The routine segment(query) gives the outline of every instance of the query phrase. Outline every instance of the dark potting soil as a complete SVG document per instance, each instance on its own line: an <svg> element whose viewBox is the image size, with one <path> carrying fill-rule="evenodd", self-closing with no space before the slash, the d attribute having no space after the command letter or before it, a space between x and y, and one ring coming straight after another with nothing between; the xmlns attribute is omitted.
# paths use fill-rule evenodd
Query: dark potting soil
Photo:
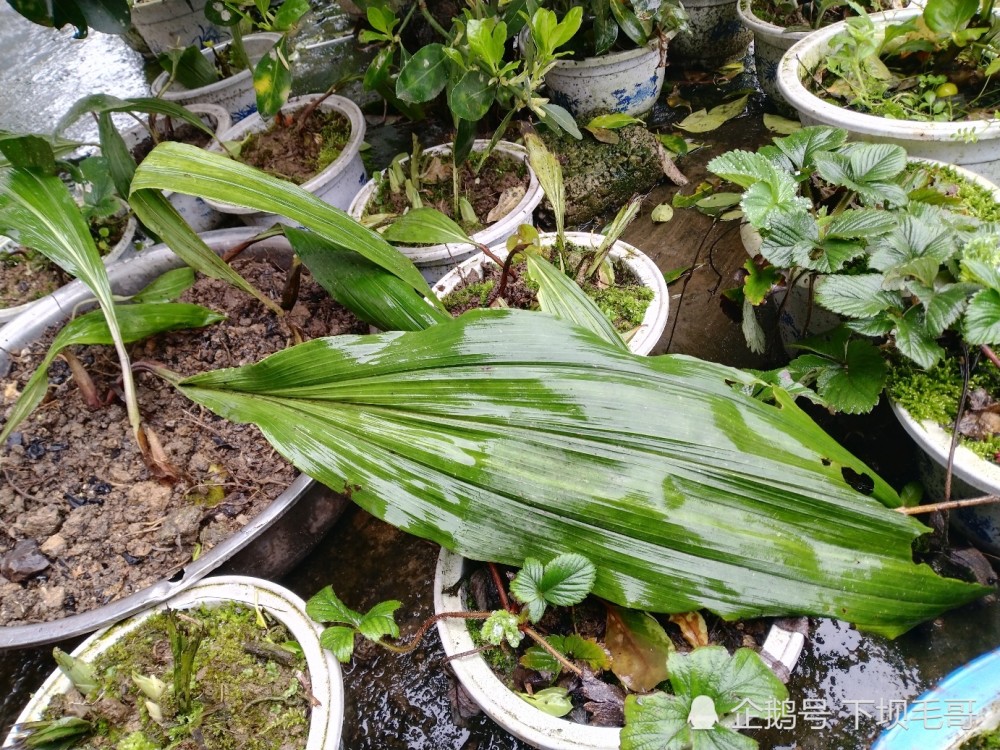
<svg viewBox="0 0 1000 750"><path fill-rule="evenodd" d="M304 110L287 115L279 113L266 131L251 134L240 149L240 159L245 163L297 184L306 182L338 158L350 139L351 127L349 120L342 114L316 108L302 124L300 118Z"/></svg>
<svg viewBox="0 0 1000 750"><path fill-rule="evenodd" d="M18 251L12 253L0 252L0 309L12 307L29 302L50 294L71 279L59 268L42 256L31 251Z"/></svg>
<svg viewBox="0 0 1000 750"><path fill-rule="evenodd" d="M254 426L232 424L187 401L169 385L148 373L136 376L142 419L156 432L170 461L180 470L183 478L173 486L152 478L135 445L123 406L119 401L93 412L86 407L64 361L58 360L50 370L51 398L40 406L0 450L0 625L42 622L93 609L164 579L244 526L284 490L297 473L269 445ZM254 362L292 343L290 328L247 295L213 279L201 279L181 298L227 313L227 321L200 330L172 332L131 346L132 360L152 359L184 375ZM368 330L304 274L298 303L287 317L309 338L344 333L364 333ZM83 362L102 395L118 387L119 368L112 347L76 347L73 352ZM47 349L51 337L18 355L4 387L4 407L7 411ZM236 265L249 280L274 299L279 299L286 274L263 260ZM10 563L16 558L34 573L26 575Z"/></svg>
<svg viewBox="0 0 1000 750"><path fill-rule="evenodd" d="M504 199L504 204L516 205L524 195L530 183L530 176L523 160L493 150L477 176L468 160L459 168L460 192L469 202L479 220L478 224L472 224L455 215L453 208L452 159L450 154L422 154L419 196L423 205L436 209L460 223L467 232L472 233L498 220L503 216L488 217L500 203L505 193L509 196L517 196L517 200ZM403 189L393 194L387 177L376 177L376 189L365 210L365 215L386 214L401 215L410 209L410 203ZM408 162L403 163L404 172L409 176Z"/></svg>
<svg viewBox="0 0 1000 750"><path fill-rule="evenodd" d="M137 163L141 163L159 142L170 141L184 143L200 148L206 147L212 139L208 134L190 124L185 122L175 125L168 121L164 132L158 136L158 141L154 141L152 137L147 134L131 151L133 157ZM156 122L157 126L162 122L162 118L157 118Z"/></svg>
<svg viewBox="0 0 1000 750"><path fill-rule="evenodd" d="M753 0L751 4L753 14L758 18L767 22L787 29L807 31L813 28L821 28L856 15L855 10L845 3L828 8L826 3L810 2L791 4L783 3L778 0ZM858 3L867 13L903 7L904 3L894 0L862 0ZM823 17L819 24L814 23L816 13L823 11Z"/></svg>

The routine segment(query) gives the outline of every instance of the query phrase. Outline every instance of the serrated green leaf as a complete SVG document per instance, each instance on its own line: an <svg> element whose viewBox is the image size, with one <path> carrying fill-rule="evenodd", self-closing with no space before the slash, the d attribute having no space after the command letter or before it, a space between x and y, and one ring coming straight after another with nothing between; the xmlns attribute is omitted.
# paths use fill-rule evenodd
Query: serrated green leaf
<svg viewBox="0 0 1000 750"><path fill-rule="evenodd" d="M570 606L580 603L592 590L597 574L596 567L584 556L572 553L565 553L556 557L544 566L544 573L537 585L539 593L548 603L558 606Z"/></svg>
<svg viewBox="0 0 1000 750"><path fill-rule="evenodd" d="M621 750L681 750L692 746L692 730L688 722L690 704L681 697L660 692L656 692L646 695L628 695L624 703L625 725L621 731Z"/></svg>
<svg viewBox="0 0 1000 750"><path fill-rule="evenodd" d="M963 322L963 336L968 343L975 345L983 345L996 346L1000 340L1000 291L993 289L988 289L980 292L971 299L968 305Z"/></svg>
<svg viewBox="0 0 1000 750"><path fill-rule="evenodd" d="M925 310L925 317L930 335L935 336L941 336L962 314L965 309L968 298L978 288L975 284L958 283L937 285L933 289L924 287L918 290L916 285L911 285L911 291L915 292Z"/></svg>
<svg viewBox="0 0 1000 750"><path fill-rule="evenodd" d="M818 281L815 288L816 301L825 308L840 315L856 318L868 318L886 310L902 308L898 295L882 288L884 276L880 274L860 274L858 275L833 275L825 276Z"/></svg>
<svg viewBox="0 0 1000 750"><path fill-rule="evenodd" d="M797 195L798 186L789 174L777 172L772 179L751 184L744 192L740 205L749 223L761 230L769 229L786 214L794 221L798 221L803 216L809 217L810 222L816 224L809 211L810 205L807 200Z"/></svg>
<svg viewBox="0 0 1000 750"><path fill-rule="evenodd" d="M562 666L558 660L544 648L540 646L532 646L525 650L518 663L527 669L551 674L557 677L561 672ZM548 640L551 642L551 636Z"/></svg>
<svg viewBox="0 0 1000 750"><path fill-rule="evenodd" d="M307 600L306 605L306 612L314 620L321 623L343 623L355 628L359 625L362 619L362 615L346 606L333 591L332 586L326 586Z"/></svg>
<svg viewBox="0 0 1000 750"><path fill-rule="evenodd" d="M944 354L944 350L929 332L926 320L922 309L917 305L908 310L896 320L895 337L895 344L900 353L914 361L923 369L928 369L938 362Z"/></svg>
<svg viewBox="0 0 1000 750"><path fill-rule="evenodd" d="M773 183L778 180L778 171L771 160L762 154L740 150L732 150L714 158L707 165L708 170L727 181L745 188L761 181Z"/></svg>
<svg viewBox="0 0 1000 750"><path fill-rule="evenodd" d="M610 657L607 651L594 639L585 638L575 633L563 637L553 635L548 639L549 643L560 652L572 659L586 662L593 671L610 669Z"/></svg>
<svg viewBox="0 0 1000 750"><path fill-rule="evenodd" d="M360 634L371 641L379 641L382 637L387 636L394 638L399 638L399 628L394 618L393 613L402 606L402 602L395 600L387 600L374 605L361 619L356 628Z"/></svg>
<svg viewBox="0 0 1000 750"><path fill-rule="evenodd" d="M757 266L753 260L747 260L744 264L744 268L749 272L744 281L744 293L747 299L754 305L758 305L762 303L770 292L782 279L779 270L773 266L767 265L762 268Z"/></svg>
<svg viewBox="0 0 1000 750"><path fill-rule="evenodd" d="M814 218L807 211L779 209L772 214L769 227L760 248L761 255L774 266L785 268L799 265L809 269L813 266L812 251L820 245L819 228ZM758 186L753 186L748 193ZM743 206L746 210L746 200Z"/></svg>
<svg viewBox="0 0 1000 750"><path fill-rule="evenodd" d="M875 237L888 233L898 224L898 218L891 213L886 211L867 209L852 209L833 216L825 228L825 236L832 238L868 238Z"/></svg>
<svg viewBox="0 0 1000 750"><path fill-rule="evenodd" d="M848 135L845 130L821 126L809 126L797 131L783 138L774 138L774 144L777 148L791 163L796 170L800 170L807 165L812 165L814 154L834 149L845 143Z"/></svg>
<svg viewBox="0 0 1000 750"><path fill-rule="evenodd" d="M879 396L885 385L888 369L883 356L868 340L853 340L848 343L843 361L820 372L817 377L817 392L831 408L844 413L851 414L868 413L878 402Z"/></svg>
<svg viewBox="0 0 1000 750"><path fill-rule="evenodd" d="M552 716L561 717L569 713L573 707L566 688L558 687L549 687L530 694L518 692L517 695L536 708Z"/></svg>
<svg viewBox="0 0 1000 750"><path fill-rule="evenodd" d="M320 645L334 654L335 658L341 663L350 663L354 648L355 631L352 627L338 626L333 626L324 629L320 636Z"/></svg>

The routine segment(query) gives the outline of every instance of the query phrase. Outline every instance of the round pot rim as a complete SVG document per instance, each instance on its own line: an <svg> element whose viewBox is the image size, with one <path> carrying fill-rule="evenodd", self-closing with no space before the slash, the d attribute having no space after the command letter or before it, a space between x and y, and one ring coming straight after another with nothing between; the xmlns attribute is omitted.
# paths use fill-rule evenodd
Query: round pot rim
<svg viewBox="0 0 1000 750"><path fill-rule="evenodd" d="M787 27L779 26L756 16L752 9L752 0L739 0L737 4L737 13L743 24L752 30L755 34L759 34L764 37L777 38L798 41L810 33L809 31L788 31Z"/></svg>
<svg viewBox="0 0 1000 750"><path fill-rule="evenodd" d="M193 89L182 88L179 84L167 91L163 92L164 87L169 79L169 74L165 71L156 77L150 87L154 96L159 96L168 101L210 95L230 87L237 83L241 83L252 77L252 70L244 69L233 75L206 86ZM262 32L248 35L244 39L244 43L267 42L272 45L280 39L282 35L272 32ZM231 45L231 39L201 50L203 56L214 55L214 51Z"/></svg>
<svg viewBox="0 0 1000 750"><path fill-rule="evenodd" d="M564 73L568 71L603 67L630 61L636 58L646 57L651 54L660 55L660 42L658 37L652 39L645 45L634 49L608 52L600 55L588 56L582 59L559 58L551 69ZM526 25L518 34L518 44L522 47L528 43L530 36L530 31ZM665 33L665 40L669 41L678 34L677 29Z"/></svg>
<svg viewBox="0 0 1000 750"><path fill-rule="evenodd" d="M799 59L818 49L824 48L831 38L846 27L846 21L841 21L808 34L789 49L781 59L777 76L778 88L789 104L798 110L813 114L824 122L843 122L854 132L864 135L921 141L950 141L960 137L960 133L973 131L979 139L1000 138L1000 117L989 120L966 120L951 122L936 122L892 119L854 111L831 104L810 92L802 83L800 75L804 68ZM919 6L868 14L878 27L919 14Z"/></svg>
<svg viewBox="0 0 1000 750"><path fill-rule="evenodd" d="M464 653L463 658L451 658L449 664L467 692L488 715L508 732L543 750L619 750L621 728L591 726L552 716L529 704L505 686L477 651L466 626L466 621L460 618L442 618L436 625L446 654L451 657ZM442 547L436 567L434 585L435 613L464 610L464 603L459 600L456 584L460 581L464 558ZM797 662L805 643L805 635L800 631L782 629L775 623L761 649L761 655L769 664L775 662L790 673Z"/></svg>
<svg viewBox="0 0 1000 750"><path fill-rule="evenodd" d="M319 636L322 629L306 614L305 603L293 592L271 581L243 576L218 576L196 583L190 588L153 607L148 607L128 619L109 626L92 635L72 651L73 656L94 659L155 614L168 608L186 609L201 605L232 601L265 608L284 624L302 648L305 656L312 690L326 701L313 706L310 714L307 750L322 750L339 746L344 710L343 684L340 666L329 651L320 647ZM56 668L33 695L16 720L16 724L36 719L54 695L67 692L71 686L70 680ZM16 733L12 729L2 747L10 747Z"/></svg>
<svg viewBox="0 0 1000 750"><path fill-rule="evenodd" d="M46 644L89 633L103 626L166 600L186 589L232 557L293 507L312 485L314 481L301 472L286 489L244 527L221 542L169 578L160 580L121 599L85 612L46 622L0 627L0 649ZM22 314L0 329L0 377L6 376L9 366L9 352L15 352L28 341L39 335L55 321L66 319L79 304L92 299L92 293L79 281L73 281L37 303L37 308ZM183 266L182 262L166 245L157 245L134 257L111 266L107 269L113 288L136 276L151 278L173 268ZM207 244L221 248L247 241L258 233L257 229L248 227L207 232L200 235ZM288 246L285 240L273 238L266 242L278 246Z"/></svg>
<svg viewBox="0 0 1000 750"><path fill-rule="evenodd" d="M516 217L524 215L529 217L544 196L536 174L528 162L526 148L519 144L503 140L496 144L495 150L517 158L521 158L528 171L529 181L525 194L516 206L500 219L471 235L472 241L489 246L504 233L506 225ZM398 250L419 264L430 265L456 257L463 257L476 250L474 246L466 243L446 243L419 247L395 246ZM348 215L360 222L375 189L375 179L371 178L358 192L348 208ZM426 149L423 154L451 153L453 143L445 143ZM473 145L473 149L478 152L486 148L490 141L478 138ZM386 174L384 169L379 174ZM403 161L408 163L408 157Z"/></svg>
<svg viewBox="0 0 1000 750"><path fill-rule="evenodd" d="M664 277L650 257L632 245L619 239L612 246L611 257L622 260L637 274L644 285L653 290L654 298L650 302L637 332L627 343L630 353L644 356L657 344L665 328L669 313L669 293ZM495 263L483 253L478 253L458 266L433 285L436 294L441 297L448 293L447 286L455 285L466 278L467 273L478 271L485 263ZM593 247L600 244L604 237L590 232L568 231L564 234L569 241ZM538 235L544 246L552 245L558 237L557 233L549 232ZM506 250L497 250L498 257L506 257Z"/></svg>
<svg viewBox="0 0 1000 750"><path fill-rule="evenodd" d="M959 667L950 673L939 683L911 702L906 712L892 727L882 732L870 750L910 750L918 747L924 750L953 750L980 731L995 728L1000 720L1000 649L994 649ZM954 702L986 707L978 713L982 717L971 726L948 722L941 726L928 727L923 709L928 705ZM910 723L907 719L912 710L919 717Z"/></svg>
<svg viewBox="0 0 1000 750"><path fill-rule="evenodd" d="M891 408L901 425L919 447L941 466L947 466L951 440L951 433L932 420L917 420L902 406L890 398ZM982 458L960 443L956 448L952 468L954 476L989 494L1000 494L1000 466Z"/></svg>
<svg viewBox="0 0 1000 750"><path fill-rule="evenodd" d="M346 168L360 150L366 131L364 116L359 107L352 100L336 95L308 94L290 98L281 109L291 111L297 111L304 108L317 99L325 97L324 101L318 105L318 109L333 110L348 118L351 129L351 134L339 157L298 187L309 192L313 192L325 185ZM217 135L218 140L222 142L241 139L250 133L263 130L268 127L268 123L256 112L231 126ZM214 209L223 213L237 215L250 215L264 213L254 209L221 202L205 198L205 202ZM205 148L210 152L222 154L222 150L218 143L213 141Z"/></svg>

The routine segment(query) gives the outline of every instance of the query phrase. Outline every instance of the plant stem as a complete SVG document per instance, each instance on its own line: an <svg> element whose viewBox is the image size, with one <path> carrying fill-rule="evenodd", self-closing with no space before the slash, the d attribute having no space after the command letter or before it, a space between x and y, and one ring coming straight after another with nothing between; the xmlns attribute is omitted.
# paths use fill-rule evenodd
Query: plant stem
<svg viewBox="0 0 1000 750"><path fill-rule="evenodd" d="M377 641L379 645L396 654L404 654L412 652L420 643L431 626L444 619L461 619L484 620L491 616L493 612L479 611L472 612L449 612L439 613L427 619L421 626L413 637L405 644L394 644L383 640Z"/></svg>
<svg viewBox="0 0 1000 750"><path fill-rule="evenodd" d="M914 515L990 504L1000 503L1000 496L990 495L980 497L949 501L912 507L899 507L894 510L905 515Z"/></svg>
<svg viewBox="0 0 1000 750"><path fill-rule="evenodd" d="M511 611L511 606L496 563L489 562L488 567L499 597L502 607L506 610Z"/></svg>
<svg viewBox="0 0 1000 750"><path fill-rule="evenodd" d="M432 28L446 40L450 40L450 37L448 33L438 22L430 12L427 5L426 0L418 0L418 4L421 12L425 19Z"/></svg>

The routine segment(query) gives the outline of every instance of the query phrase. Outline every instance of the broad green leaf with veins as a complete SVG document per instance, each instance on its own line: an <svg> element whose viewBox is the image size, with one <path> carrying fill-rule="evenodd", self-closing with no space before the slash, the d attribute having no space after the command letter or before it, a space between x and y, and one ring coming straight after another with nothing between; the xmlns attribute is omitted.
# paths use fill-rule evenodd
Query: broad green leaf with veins
<svg viewBox="0 0 1000 750"><path fill-rule="evenodd" d="M912 543L927 527L888 508L900 505L899 496L876 474L825 434L781 390L774 390L776 405L760 403L742 390L758 381L748 373L682 356L638 357L613 347L582 328L528 310L474 311L419 332L317 339L282 351L256 364L183 378L167 375L186 396L233 421L256 423L273 446L300 470L336 489L350 488L352 500L378 517L465 556L509 565L571 553L583 555L598 568L593 593L615 603L656 612L683 612L705 608L727 618L798 614L838 617L890 636L983 594L988 589L939 576L912 561ZM845 469L871 478L872 494L862 494L844 480Z"/></svg>
<svg viewBox="0 0 1000 750"><path fill-rule="evenodd" d="M581 602L592 589L596 576L596 568L588 559L578 554L567 553L559 555L543 566L537 559L527 558L523 567L510 583L510 592L517 600L526 605L529 618L532 622L538 622L548 604L559 606L570 606Z"/></svg>

